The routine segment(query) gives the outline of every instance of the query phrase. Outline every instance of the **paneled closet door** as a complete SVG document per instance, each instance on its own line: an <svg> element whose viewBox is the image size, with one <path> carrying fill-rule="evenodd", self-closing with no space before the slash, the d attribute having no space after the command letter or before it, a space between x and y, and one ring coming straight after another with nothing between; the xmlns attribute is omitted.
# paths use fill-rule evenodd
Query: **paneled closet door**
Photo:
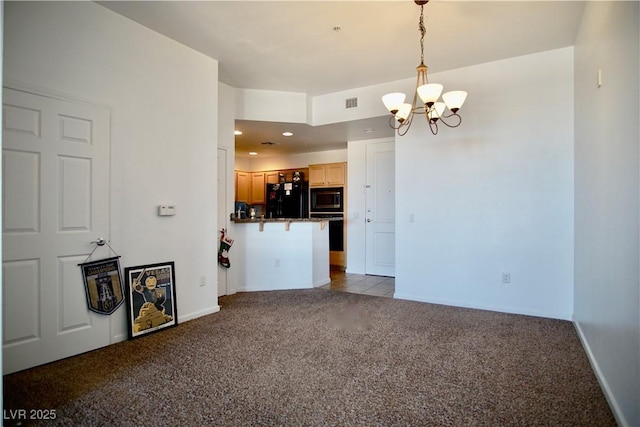
<svg viewBox="0 0 640 427"><path fill-rule="evenodd" d="M3 355L4 373L10 373L84 352L110 344L110 317L89 311L79 265L95 247L91 242L101 237L109 239L110 182L110 113L106 108L5 88L3 103L3 294L4 328Z"/></svg>

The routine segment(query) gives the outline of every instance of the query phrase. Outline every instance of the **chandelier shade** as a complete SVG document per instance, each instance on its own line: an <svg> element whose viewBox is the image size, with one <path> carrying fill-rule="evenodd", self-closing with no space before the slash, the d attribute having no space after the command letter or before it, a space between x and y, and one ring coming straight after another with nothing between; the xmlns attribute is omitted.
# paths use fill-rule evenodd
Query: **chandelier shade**
<svg viewBox="0 0 640 427"><path fill-rule="evenodd" d="M412 108L412 104L404 103L399 106L399 110L396 114L396 119L401 123L402 123L408 118L411 113Z"/></svg>
<svg viewBox="0 0 640 427"><path fill-rule="evenodd" d="M388 124L402 136L407 132L412 123L415 114L423 114L429 126L430 131L435 135L438 131L438 122L450 127L458 127L461 123L462 119L458 112L466 100L467 92L459 90L450 91L443 94L444 85L428 82L427 72L428 68L424 63L424 38L425 32L423 7L429 0L414 0L420 8L419 30L421 34L420 42L421 54L421 62L416 69L417 73L416 86L411 104L405 102L406 94L397 92L387 94L382 97L383 103L391 114ZM448 109L449 114L445 113Z"/></svg>
<svg viewBox="0 0 640 427"><path fill-rule="evenodd" d="M422 85L417 88L417 92L423 103L428 106L432 105L437 101L441 94L443 89L443 85L434 83L432 84L428 84Z"/></svg>
<svg viewBox="0 0 640 427"><path fill-rule="evenodd" d="M390 93L383 96L382 100L385 106L388 110L394 114L398 111L400 106L404 103L406 97L407 96L403 93L394 92L396 93Z"/></svg>
<svg viewBox="0 0 640 427"><path fill-rule="evenodd" d="M453 112L457 112L461 107L466 99L467 92L458 90L454 91L447 92L442 95L443 100L448 108Z"/></svg>

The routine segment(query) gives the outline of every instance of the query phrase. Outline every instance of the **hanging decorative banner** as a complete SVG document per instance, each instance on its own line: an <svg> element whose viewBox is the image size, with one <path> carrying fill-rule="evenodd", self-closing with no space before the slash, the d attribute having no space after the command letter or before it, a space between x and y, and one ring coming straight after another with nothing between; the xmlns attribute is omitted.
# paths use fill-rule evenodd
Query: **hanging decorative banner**
<svg viewBox="0 0 640 427"><path fill-rule="evenodd" d="M109 315L115 311L124 301L124 289L120 273L119 256L106 259L100 260L80 264L83 276L88 305L89 309L97 313Z"/></svg>

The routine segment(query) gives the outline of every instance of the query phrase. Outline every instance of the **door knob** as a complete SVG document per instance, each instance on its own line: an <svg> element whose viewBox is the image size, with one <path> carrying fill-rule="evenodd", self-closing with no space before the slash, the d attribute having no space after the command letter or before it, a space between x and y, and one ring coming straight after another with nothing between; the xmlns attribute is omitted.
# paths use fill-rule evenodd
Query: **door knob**
<svg viewBox="0 0 640 427"><path fill-rule="evenodd" d="M367 222L371 222L371 219L369 218L366 219Z"/></svg>

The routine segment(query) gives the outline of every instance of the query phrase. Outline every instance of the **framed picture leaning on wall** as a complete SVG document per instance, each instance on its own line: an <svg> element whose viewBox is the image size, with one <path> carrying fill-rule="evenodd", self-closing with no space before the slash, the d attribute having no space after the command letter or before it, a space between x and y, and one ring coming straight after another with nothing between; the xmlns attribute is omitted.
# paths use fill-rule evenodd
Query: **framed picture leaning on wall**
<svg viewBox="0 0 640 427"><path fill-rule="evenodd" d="M176 309L175 286L175 272L174 261L156 264L144 265L125 268L125 278L127 285L127 297L129 307L128 314L129 338L136 338L166 328L178 325Z"/></svg>

